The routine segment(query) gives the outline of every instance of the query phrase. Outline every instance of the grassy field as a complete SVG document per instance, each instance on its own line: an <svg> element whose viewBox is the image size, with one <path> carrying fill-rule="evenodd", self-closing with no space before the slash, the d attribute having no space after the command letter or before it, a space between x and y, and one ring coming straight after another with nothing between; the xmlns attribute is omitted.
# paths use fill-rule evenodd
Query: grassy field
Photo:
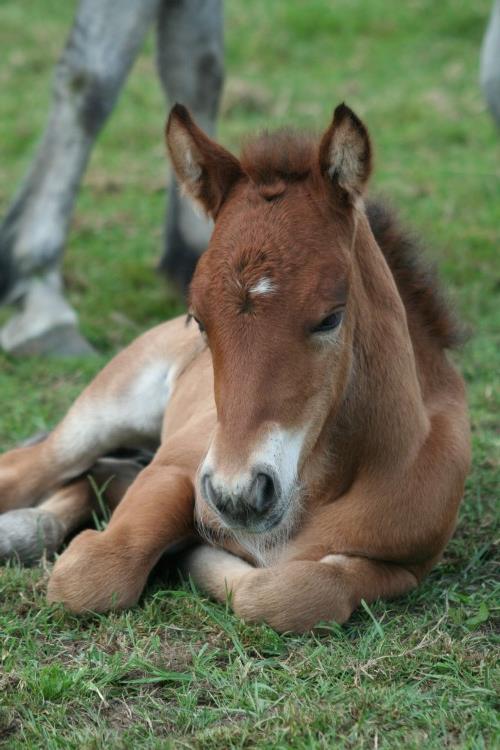
<svg viewBox="0 0 500 750"><path fill-rule="evenodd" d="M373 190L389 197L409 223L424 235L461 313L474 335L457 359L468 383L473 433L474 462L456 534L441 563L418 591L395 603L378 603L322 637L279 636L266 627L249 627L186 587L170 590L153 580L137 610L79 620L44 602L47 569L9 567L0 571L0 745L9 748L295 748L494 748L500 745L499 715L495 707L495 686L500 682L494 652L500 603L494 556L500 476L500 299L500 135L487 115L477 83L478 51L490 4L489 0L335 0L226 0L227 90L219 130L222 142L236 149L244 132L285 123L316 130L327 125L334 105L344 99L367 120L378 155ZM93 155L77 206L64 267L70 298L80 312L83 330L102 354L93 361L18 361L0 356L0 449L55 423L82 387L113 353L147 327L180 311L183 305L153 272L161 247L166 165L162 135L166 107L154 72L152 37L137 63L118 106ZM21 178L45 120L53 65L62 47L75 3L61 0L0 0L0 155L0 212L5 210L16 182Z"/></svg>

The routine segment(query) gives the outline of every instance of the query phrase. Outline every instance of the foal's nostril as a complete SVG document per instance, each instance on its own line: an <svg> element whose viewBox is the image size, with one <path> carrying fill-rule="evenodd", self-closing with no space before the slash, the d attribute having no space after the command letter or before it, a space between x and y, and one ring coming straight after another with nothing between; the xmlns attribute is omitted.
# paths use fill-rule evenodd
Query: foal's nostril
<svg viewBox="0 0 500 750"><path fill-rule="evenodd" d="M201 482L202 492L206 500L221 513L224 514L232 507L233 503L231 496L215 486L212 480L212 475L208 472L202 477Z"/></svg>
<svg viewBox="0 0 500 750"><path fill-rule="evenodd" d="M256 513L261 514L268 510L274 501L276 496L276 491L274 482L272 477L266 473L260 472L255 477L249 492L248 503Z"/></svg>
<svg viewBox="0 0 500 750"><path fill-rule="evenodd" d="M203 475L201 482L203 495L205 496L206 500L210 502L213 505L217 507L220 496L216 491L213 485L210 472Z"/></svg>

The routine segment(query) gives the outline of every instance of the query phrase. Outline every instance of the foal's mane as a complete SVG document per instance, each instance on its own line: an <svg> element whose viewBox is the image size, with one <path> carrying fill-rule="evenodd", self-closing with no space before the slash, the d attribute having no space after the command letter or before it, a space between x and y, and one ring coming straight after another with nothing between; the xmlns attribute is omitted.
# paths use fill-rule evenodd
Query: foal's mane
<svg viewBox="0 0 500 750"><path fill-rule="evenodd" d="M374 236L391 270L409 317L416 318L432 338L443 348L454 348L464 342L465 333L443 295L435 268L427 262L420 242L408 231L402 227L393 212L378 200L368 199L366 203L366 212ZM274 132L265 131L255 138L246 142L242 150L241 161L243 169L258 187L280 182L286 183L305 180L316 167L318 156L318 141L316 137L289 129L281 129Z"/></svg>
<svg viewBox="0 0 500 750"><path fill-rule="evenodd" d="M400 294L408 313L419 317L421 323L430 335L443 348L455 348L461 345L466 337L466 332L451 308L443 292L435 267L427 261L425 253L418 239L400 224L392 211L380 201L368 200L366 204L366 211L373 234L384 255L394 277Z"/></svg>

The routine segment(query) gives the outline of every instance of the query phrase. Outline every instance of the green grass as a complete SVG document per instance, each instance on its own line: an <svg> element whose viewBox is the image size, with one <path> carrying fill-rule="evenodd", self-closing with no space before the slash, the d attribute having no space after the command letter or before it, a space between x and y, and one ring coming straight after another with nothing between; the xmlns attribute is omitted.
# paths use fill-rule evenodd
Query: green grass
<svg viewBox="0 0 500 750"><path fill-rule="evenodd" d="M345 628L334 627L322 637L279 636L268 628L244 625L223 607L208 602L186 586L170 589L154 580L135 611L79 620L44 602L46 570L11 567L0 571L0 745L10 748L410 748L492 748L500 745L494 687L500 684L495 654L500 599L494 553L500 483L499 434L500 312L498 264L500 233L500 135L487 115L477 83L478 51L490 4L489 0L364 0L226 0L227 93L219 130L221 141L235 149L243 135L260 127L284 124L316 129L326 127L334 105L344 99L364 117L373 135L378 159L373 189L388 196L412 226L424 235L463 317L471 326L473 338L457 359L468 384L475 456L457 531L442 561L420 589L399 601L362 608ZM83 330L103 354L93 362L17 361L0 356L0 447L6 449L23 437L54 424L86 382L113 353L143 329L180 311L180 302L154 273L161 246L166 166L162 136L166 106L156 80L150 39L96 148L78 202L65 262L70 297L80 312ZM46 117L52 68L64 41L74 4L55 0L1 0L0 5L0 108L1 114L0 205L3 211L27 164Z"/></svg>

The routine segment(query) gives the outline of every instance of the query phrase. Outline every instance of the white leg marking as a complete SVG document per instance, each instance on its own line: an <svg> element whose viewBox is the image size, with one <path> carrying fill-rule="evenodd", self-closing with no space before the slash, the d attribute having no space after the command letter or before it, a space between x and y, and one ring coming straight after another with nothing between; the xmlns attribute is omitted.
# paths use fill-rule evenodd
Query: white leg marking
<svg viewBox="0 0 500 750"><path fill-rule="evenodd" d="M196 585L220 599L224 600L228 592L232 591L239 580L243 575L253 569L251 565L239 558L223 550L217 549L208 545L201 545L188 554L185 566L185 572L191 576Z"/></svg>
<svg viewBox="0 0 500 750"><path fill-rule="evenodd" d="M342 554L333 554L325 556L318 562L330 565L344 564L349 562L350 557Z"/></svg>
<svg viewBox="0 0 500 750"><path fill-rule="evenodd" d="M68 464L68 479L89 467L89 457L93 461L115 447L159 443L164 412L172 391L177 369L164 361L157 361L144 366L130 382L125 384L121 391L109 395L105 392L97 396L84 393L82 400L78 399L68 413L57 432L57 450L63 462Z"/></svg>

